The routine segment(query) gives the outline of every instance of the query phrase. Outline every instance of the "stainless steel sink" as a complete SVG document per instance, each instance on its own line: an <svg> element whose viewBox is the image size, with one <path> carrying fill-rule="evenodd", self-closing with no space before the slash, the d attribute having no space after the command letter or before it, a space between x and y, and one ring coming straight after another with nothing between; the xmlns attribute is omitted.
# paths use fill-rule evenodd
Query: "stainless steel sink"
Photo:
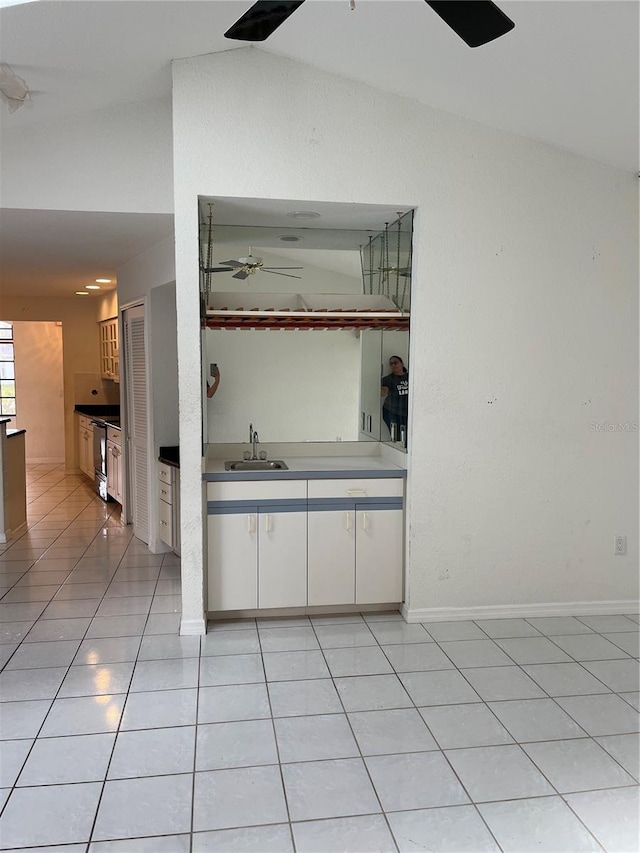
<svg viewBox="0 0 640 853"><path fill-rule="evenodd" d="M240 460L236 461L225 461L225 470L230 471L259 471L282 470L288 470L288 466L281 460Z"/></svg>

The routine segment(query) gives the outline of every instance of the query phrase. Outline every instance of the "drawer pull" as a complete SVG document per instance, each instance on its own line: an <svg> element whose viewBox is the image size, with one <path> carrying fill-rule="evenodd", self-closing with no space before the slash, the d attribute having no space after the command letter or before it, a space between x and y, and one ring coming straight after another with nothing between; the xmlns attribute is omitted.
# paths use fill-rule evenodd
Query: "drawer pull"
<svg viewBox="0 0 640 853"><path fill-rule="evenodd" d="M364 532L368 529L368 520L367 513L363 511L362 516L362 528Z"/></svg>
<svg viewBox="0 0 640 853"><path fill-rule="evenodd" d="M266 513L265 518L265 532L270 534L271 530L271 515Z"/></svg>
<svg viewBox="0 0 640 853"><path fill-rule="evenodd" d="M348 489L346 490L347 494L351 496L362 497L366 496L366 490L362 489Z"/></svg>
<svg viewBox="0 0 640 853"><path fill-rule="evenodd" d="M350 531L351 529L351 513L347 511L346 513L345 511L344 527L346 531Z"/></svg>
<svg viewBox="0 0 640 853"><path fill-rule="evenodd" d="M254 515L249 514L247 517L247 532L252 535L255 531L255 527L254 525L255 519Z"/></svg>

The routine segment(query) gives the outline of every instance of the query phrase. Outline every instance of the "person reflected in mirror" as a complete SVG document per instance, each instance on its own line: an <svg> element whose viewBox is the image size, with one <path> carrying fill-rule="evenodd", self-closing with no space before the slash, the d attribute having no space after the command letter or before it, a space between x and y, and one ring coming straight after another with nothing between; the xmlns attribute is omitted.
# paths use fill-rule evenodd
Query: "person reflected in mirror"
<svg viewBox="0 0 640 853"><path fill-rule="evenodd" d="M402 426L406 437L408 413L408 372L401 357L393 354L389 360L390 373L384 376L381 381L381 395L383 399L382 417L393 438L393 431L391 425L395 423L395 441L400 440Z"/></svg>
<svg viewBox="0 0 640 853"><path fill-rule="evenodd" d="M207 383L207 397L212 398L217 391L220 383L220 372L217 364L213 364L211 368L212 381Z"/></svg>

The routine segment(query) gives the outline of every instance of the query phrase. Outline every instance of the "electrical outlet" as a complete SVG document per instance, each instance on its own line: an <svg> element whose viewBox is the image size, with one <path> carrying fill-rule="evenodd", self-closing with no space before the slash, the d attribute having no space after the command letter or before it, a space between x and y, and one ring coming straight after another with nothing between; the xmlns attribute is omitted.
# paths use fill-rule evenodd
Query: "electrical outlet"
<svg viewBox="0 0 640 853"><path fill-rule="evenodd" d="M614 555L626 555L626 536L614 536Z"/></svg>

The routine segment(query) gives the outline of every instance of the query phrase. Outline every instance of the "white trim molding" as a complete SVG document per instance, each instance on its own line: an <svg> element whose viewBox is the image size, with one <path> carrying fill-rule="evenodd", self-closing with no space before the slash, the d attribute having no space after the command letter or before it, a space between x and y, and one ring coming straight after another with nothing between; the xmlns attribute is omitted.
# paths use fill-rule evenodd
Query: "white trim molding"
<svg viewBox="0 0 640 853"><path fill-rule="evenodd" d="M180 636L193 636L206 634L206 622L204 618L195 619L181 620L180 628L179 632Z"/></svg>
<svg viewBox="0 0 640 853"><path fill-rule="evenodd" d="M554 616L600 615L638 613L639 602L635 600L606 600L604 601L582 601L555 603L523 604L479 606L472 607L432 608L410 609L403 603L401 612L406 622L410 623L421 622L452 621L504 618L524 618Z"/></svg>

